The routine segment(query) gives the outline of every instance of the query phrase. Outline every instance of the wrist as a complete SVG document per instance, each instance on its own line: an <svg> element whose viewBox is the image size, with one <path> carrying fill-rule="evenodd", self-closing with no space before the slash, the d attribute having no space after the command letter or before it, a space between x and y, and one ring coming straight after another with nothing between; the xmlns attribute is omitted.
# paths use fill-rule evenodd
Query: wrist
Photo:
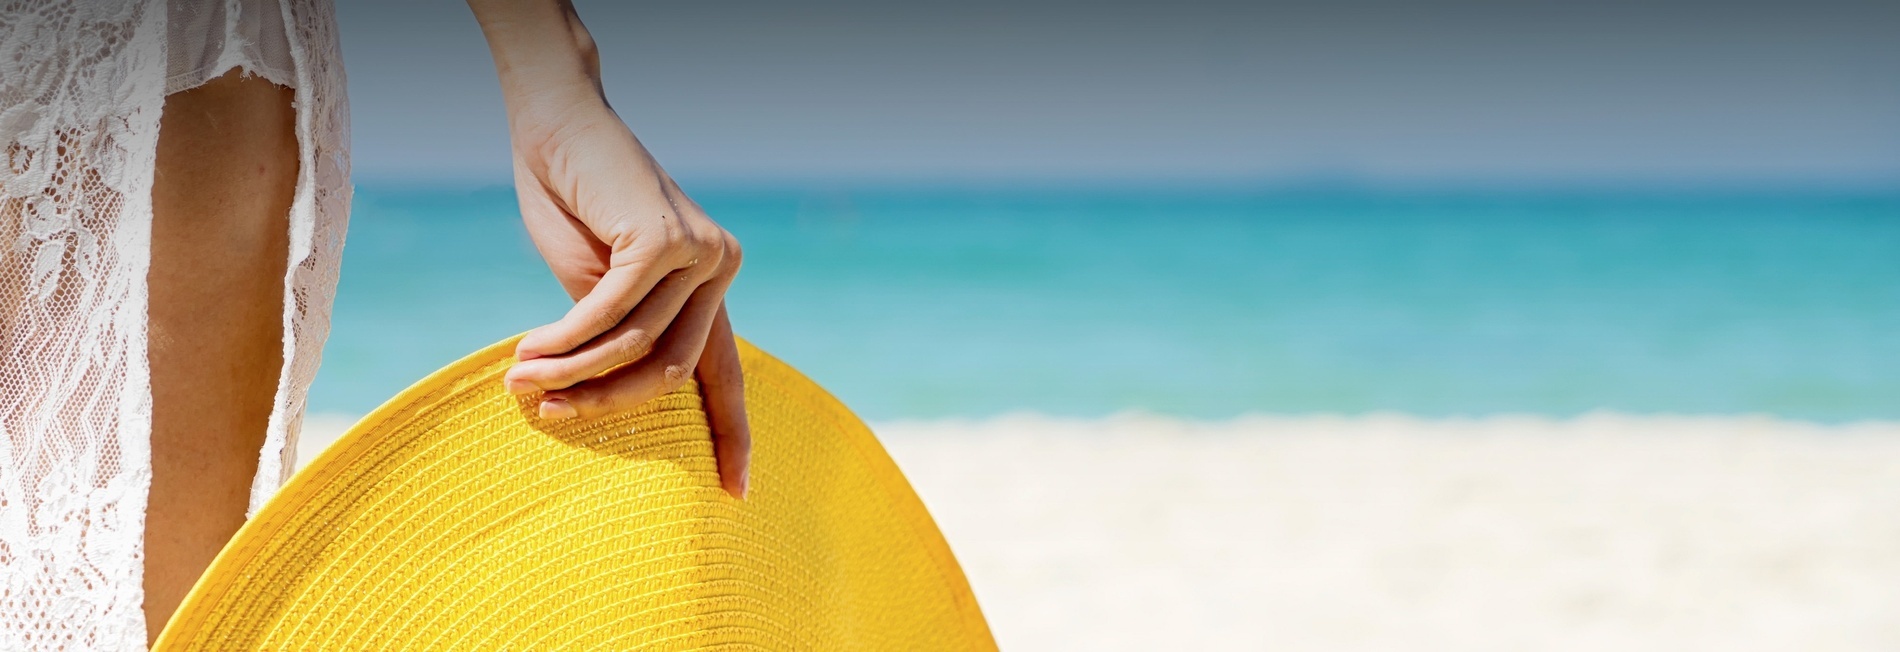
<svg viewBox="0 0 1900 652"><path fill-rule="evenodd" d="M511 122L524 115L538 115L552 109L584 108L590 104L606 105L600 80L598 51L594 41L569 3L564 0L467 0L481 25L493 57Z"/></svg>

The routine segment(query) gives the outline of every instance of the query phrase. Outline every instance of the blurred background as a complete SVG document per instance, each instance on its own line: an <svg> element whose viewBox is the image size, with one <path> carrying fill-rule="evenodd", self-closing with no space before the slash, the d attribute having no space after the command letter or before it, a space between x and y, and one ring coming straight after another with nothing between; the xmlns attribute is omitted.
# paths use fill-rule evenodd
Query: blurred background
<svg viewBox="0 0 1900 652"><path fill-rule="evenodd" d="M729 299L738 332L805 371L874 423L957 549L1004 649L1900 649L1900 208L1900 4L1874 0L1597 2L875 2L575 3L600 46L609 99L685 189L746 244L747 264ZM478 28L461 2L338 0L353 113L357 193L332 332L312 399L307 452L412 381L478 347L557 318L569 304L518 226L499 89Z"/></svg>

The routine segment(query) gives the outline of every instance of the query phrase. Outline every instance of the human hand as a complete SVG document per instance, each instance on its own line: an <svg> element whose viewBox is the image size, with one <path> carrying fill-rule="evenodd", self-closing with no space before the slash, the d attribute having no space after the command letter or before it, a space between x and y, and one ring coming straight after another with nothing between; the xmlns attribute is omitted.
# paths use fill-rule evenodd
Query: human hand
<svg viewBox="0 0 1900 652"><path fill-rule="evenodd" d="M571 3L566 0L468 0L493 54L508 111L518 197L529 236L576 305L559 321L530 331L517 346L517 363L504 377L509 391L519 394L543 393L538 409L542 418L591 418L635 407L698 377L722 486L735 497L745 496L750 445L740 364L723 297L741 263L739 243L681 191L605 101L600 81L598 50Z"/></svg>
<svg viewBox="0 0 1900 652"><path fill-rule="evenodd" d="M508 390L519 395L543 391L538 410L542 418L591 418L626 410L667 393L696 375L703 393L722 485L737 498L745 494L750 439L738 352L722 299L742 262L739 244L680 189L604 102L581 97L521 107L524 114L512 116L516 186L524 222L533 242L576 305L560 320L529 332L517 347L517 363L504 377Z"/></svg>

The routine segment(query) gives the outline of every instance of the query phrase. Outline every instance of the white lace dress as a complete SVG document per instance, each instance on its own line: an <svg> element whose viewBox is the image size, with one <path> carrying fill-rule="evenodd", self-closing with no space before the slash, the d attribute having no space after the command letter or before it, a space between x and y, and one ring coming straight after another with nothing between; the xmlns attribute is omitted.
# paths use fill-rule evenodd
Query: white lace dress
<svg viewBox="0 0 1900 652"><path fill-rule="evenodd" d="M331 7L327 0L170 0L29 0L0 2L0 650L143 650L142 539L150 469L151 410L146 319L154 163L163 97L239 66L295 89L301 172L291 209L283 343L285 360L251 498L253 510L278 487L291 465L306 389L314 377L327 326L349 200L344 81Z"/></svg>

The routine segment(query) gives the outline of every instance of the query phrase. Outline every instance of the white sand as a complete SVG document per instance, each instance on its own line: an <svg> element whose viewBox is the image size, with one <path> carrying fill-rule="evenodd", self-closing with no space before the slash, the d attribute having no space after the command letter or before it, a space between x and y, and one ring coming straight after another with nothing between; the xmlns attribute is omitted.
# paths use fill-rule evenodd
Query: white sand
<svg viewBox="0 0 1900 652"><path fill-rule="evenodd" d="M1600 415L1565 421L1515 417L1427 421L1403 417L1250 419L1204 425L1138 415L1086 422L1014 416L982 422L886 423L878 430L931 509L962 561L1005 650L1900 650L1900 423L1826 427L1761 418L1677 418ZM343 422L313 422L306 451Z"/></svg>
<svg viewBox="0 0 1900 652"><path fill-rule="evenodd" d="M885 424L880 431L958 552L1004 650L1900 650L1900 423L1831 428L1753 418L1689 419L1593 416L1561 423L1532 417L1428 422L1403 417L1254 419L1202 426L1141 416L1090 422L1011 417L982 423Z"/></svg>

